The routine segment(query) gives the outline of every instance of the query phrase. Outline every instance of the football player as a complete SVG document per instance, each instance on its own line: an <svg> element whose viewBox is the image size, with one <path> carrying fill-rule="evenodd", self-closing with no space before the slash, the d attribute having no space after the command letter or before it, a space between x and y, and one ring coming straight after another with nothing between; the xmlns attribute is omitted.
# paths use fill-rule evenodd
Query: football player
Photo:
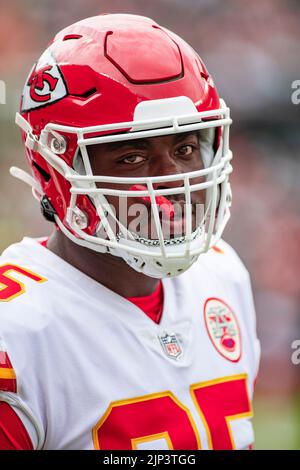
<svg viewBox="0 0 300 470"><path fill-rule="evenodd" d="M30 174L13 166L10 173L30 184L45 217L54 224L53 234L42 239L26 238L4 250L0 262L0 449L250 449L254 439L251 423L253 391L258 369L260 349L256 334L255 315L248 272L232 248L220 238L230 214L231 194L229 181L232 155L229 146L230 114L202 60L183 39L150 19L135 15L114 14L92 17L76 23L58 33L33 67L26 81L16 122L20 126Z"/></svg>

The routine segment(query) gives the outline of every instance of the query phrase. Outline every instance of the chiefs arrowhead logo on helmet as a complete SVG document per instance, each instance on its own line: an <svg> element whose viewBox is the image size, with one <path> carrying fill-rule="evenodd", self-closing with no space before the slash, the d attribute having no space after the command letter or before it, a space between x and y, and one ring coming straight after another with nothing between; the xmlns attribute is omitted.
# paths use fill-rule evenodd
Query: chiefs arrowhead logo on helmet
<svg viewBox="0 0 300 470"><path fill-rule="evenodd" d="M34 70L31 75L27 83L28 86L30 86L30 96L33 101L41 102L45 102L51 100L51 92L55 90L58 80L57 78L51 75L51 71L53 68L53 66L46 66L38 71ZM38 91L42 93L45 88L46 82L49 87L49 93L43 94L39 94Z"/></svg>
<svg viewBox="0 0 300 470"><path fill-rule="evenodd" d="M67 88L63 76L52 55L47 50L41 57L38 62L31 71L24 87L22 98L22 112L27 111L56 102L67 95Z"/></svg>

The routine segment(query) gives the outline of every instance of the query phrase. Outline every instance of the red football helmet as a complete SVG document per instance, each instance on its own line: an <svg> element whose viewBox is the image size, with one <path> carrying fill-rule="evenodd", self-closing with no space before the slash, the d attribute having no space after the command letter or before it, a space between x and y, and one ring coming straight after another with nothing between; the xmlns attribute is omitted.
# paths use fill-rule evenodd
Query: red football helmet
<svg viewBox="0 0 300 470"><path fill-rule="evenodd" d="M58 33L32 69L23 89L20 113L17 113L16 122L20 126L32 177L15 168L11 170L12 174L30 183L36 198L41 202L44 214L56 223L62 232L76 243L94 250L121 256L135 269L153 277L174 276L185 270L220 237L228 218L231 198L228 177L231 172L229 142L230 111L219 97L211 77L197 53L181 38L147 18L129 14L112 14L92 17L71 25ZM120 178L103 175L93 175L88 152L89 145L180 133L199 130L199 143L203 162L198 171L173 175L138 178ZM121 223L112 212L107 200L110 195L121 197L143 197L151 202L157 233L156 240L139 236ZM184 236L165 239L158 212L161 199L166 202L172 194L183 194L186 205L186 231ZM195 229L191 225L191 196L194 191L205 191L206 201L203 216ZM157 189L159 185L171 181L178 181L178 188ZM111 229L111 219L118 223L117 233ZM125 189L113 189L123 184ZM200 177L205 180L201 183L196 183Z"/></svg>

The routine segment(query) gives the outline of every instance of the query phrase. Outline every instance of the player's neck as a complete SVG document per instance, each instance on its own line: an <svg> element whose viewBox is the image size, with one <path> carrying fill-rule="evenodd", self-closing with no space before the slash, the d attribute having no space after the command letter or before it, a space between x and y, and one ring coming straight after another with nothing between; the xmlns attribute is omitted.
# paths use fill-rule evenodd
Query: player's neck
<svg viewBox="0 0 300 470"><path fill-rule="evenodd" d="M99 253L75 244L59 231L54 231L47 242L47 248L61 258L82 272L111 290L124 297L132 297L149 295L155 290L158 284L158 280L137 272L127 265L123 259L112 255Z"/></svg>

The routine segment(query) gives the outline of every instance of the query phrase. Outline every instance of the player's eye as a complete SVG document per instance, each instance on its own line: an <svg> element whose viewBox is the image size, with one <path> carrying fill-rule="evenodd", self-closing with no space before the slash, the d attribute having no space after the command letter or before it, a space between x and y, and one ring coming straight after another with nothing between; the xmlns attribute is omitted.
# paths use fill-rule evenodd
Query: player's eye
<svg viewBox="0 0 300 470"><path fill-rule="evenodd" d="M139 155L129 155L121 160L122 163L131 164L137 164L143 162L145 159L146 158Z"/></svg>
<svg viewBox="0 0 300 470"><path fill-rule="evenodd" d="M176 150L175 155L184 156L188 156L192 154L195 148L193 145L187 144L180 147Z"/></svg>

